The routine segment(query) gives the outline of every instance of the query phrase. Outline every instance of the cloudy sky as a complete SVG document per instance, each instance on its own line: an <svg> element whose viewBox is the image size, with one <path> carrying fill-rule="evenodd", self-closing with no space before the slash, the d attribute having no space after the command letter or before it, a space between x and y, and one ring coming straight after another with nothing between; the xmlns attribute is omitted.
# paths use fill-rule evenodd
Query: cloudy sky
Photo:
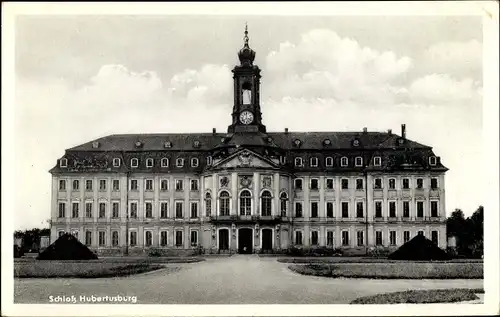
<svg viewBox="0 0 500 317"><path fill-rule="evenodd" d="M406 123L408 138L431 146L450 170L447 174L446 187L447 213L461 207L468 216L482 203L482 183L477 168L481 158L482 108L482 30L480 17L408 16L320 16L312 17L259 16L18 16L15 31L15 105L16 169L24 181L22 190L16 190L15 228L25 228L45 225L50 215L50 170L65 149L113 133L208 132L214 127L223 132L230 123L232 92L231 68L238 62L236 53L242 47L244 26L248 22L251 47L257 52L256 61L262 70L261 102L264 122L270 131L282 131L286 126L292 131L360 131L365 127L372 131L392 130L400 134L400 124Z"/></svg>

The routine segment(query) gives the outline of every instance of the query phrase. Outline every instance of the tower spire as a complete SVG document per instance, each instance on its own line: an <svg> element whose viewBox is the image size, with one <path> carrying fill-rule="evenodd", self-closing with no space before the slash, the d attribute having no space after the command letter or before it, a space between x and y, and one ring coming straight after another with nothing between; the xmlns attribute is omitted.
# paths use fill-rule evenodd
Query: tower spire
<svg viewBox="0 0 500 317"><path fill-rule="evenodd" d="M244 42L244 46L247 47L249 47L248 42L249 42L248 31L248 26L246 21L245 23Z"/></svg>

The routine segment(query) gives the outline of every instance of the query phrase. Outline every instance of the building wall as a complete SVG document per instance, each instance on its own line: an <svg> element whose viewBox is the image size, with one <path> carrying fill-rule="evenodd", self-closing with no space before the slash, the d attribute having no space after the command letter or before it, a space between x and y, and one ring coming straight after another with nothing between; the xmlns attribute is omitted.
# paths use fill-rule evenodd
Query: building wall
<svg viewBox="0 0 500 317"><path fill-rule="evenodd" d="M296 230L303 231L303 246L311 245L311 233L318 230L318 245L323 246L327 244L327 231L334 231L334 246L341 246L342 231L349 231L349 248L358 248L356 232L363 231L363 244L375 247L375 231L382 231L383 245L390 247L389 232L396 231L396 246L403 245L403 231L410 231L410 239L421 229L429 239L432 231L438 231L438 246L446 248L445 203L444 174L418 173L405 173L391 174L371 173L367 174L345 173L339 175L305 174L291 175L270 170L237 169L199 176L192 174L175 173L163 174L132 174L128 181L125 174L108 174L52 175L52 210L51 241L55 241L60 232L76 232L80 241L85 243L86 230L90 232L92 239L90 247L97 250L123 250L126 243L127 219L127 208L130 215L131 203L137 203L137 219L128 219L129 237L132 231L137 233L137 248L144 248L146 231L152 234L152 247L160 247L160 235L163 230L167 232L168 240L166 248L191 249L191 231L198 231L198 243L206 248L217 248L218 230L225 227L230 230L231 248L236 249L238 245L238 229L243 227L253 229L254 248L259 249L262 244L262 229L273 229L273 248L285 248L294 243ZM211 221L206 212L206 192L211 194L211 216L219 216L220 204L218 197L223 189L230 194L230 215L239 216L239 194L246 189L250 191L252 202L251 215L260 216L260 199L264 190L268 190L272 197L271 212L273 217L281 215L280 193L288 194L286 221L278 225L259 225L248 223L235 226ZM430 217L430 200L438 200L439 210L438 217ZM295 202L303 203L303 217L294 218ZM417 201L424 201L424 217L418 219L416 209ZM375 218L375 201L382 202L383 218ZM168 218L160 218L160 203L168 203ZM326 212L326 202L332 202L334 207L334 218L328 218ZM176 203L183 205L183 218L174 218ZM389 218L389 204L393 200L396 204L396 218ZM410 202L410 213L408 218L403 218L403 201ZM342 201L349 204L349 217L341 217ZM175 246L175 231L182 231L183 245ZM311 217L311 202L318 203L318 218ZM363 218L356 217L356 202L363 203ZM105 203L107 213L103 219L99 217L99 203ZM152 203L152 218L145 217L145 203ZM243 175L253 178L251 185L246 187L240 182ZM302 178L303 190L293 189L295 178ZM111 215L113 203L119 203L119 215L115 218ZM438 178L438 190L429 190L432 177ZM112 246L112 231L119 232L118 246ZM66 203L65 217L59 218L59 203ZM79 205L78 217L72 218L72 203ZM191 203L197 203L197 217L191 218ZM86 203L92 203L92 217L86 217ZM184 190L174 190L177 179L184 182ZM382 178L382 189L374 189L375 178ZM409 178L410 189L402 189L402 178ZM416 189L416 178L423 178L424 189ZM318 179L319 186L317 190L310 188L311 179ZM341 189L341 179L349 179L349 189ZM192 191L190 187L191 180L198 180L198 189ZM333 189L326 189L326 180L333 177ZM389 189L389 178L396 179L396 189ZM99 245L99 232L105 232L104 245ZM356 179L363 179L363 189L356 189ZM137 180L138 190L130 190L131 180ZM168 180L168 190L161 190L161 180ZM153 189L146 190L146 180L153 180ZM93 181L92 191L85 188L87 179ZM58 189L60 180L66 180L65 190ZM119 180L119 190L113 190L113 180ZM221 183L222 176L230 180L225 188ZM73 180L79 180L79 189L72 189ZM106 181L106 189L99 188L101 179ZM271 183L265 183L266 177Z"/></svg>

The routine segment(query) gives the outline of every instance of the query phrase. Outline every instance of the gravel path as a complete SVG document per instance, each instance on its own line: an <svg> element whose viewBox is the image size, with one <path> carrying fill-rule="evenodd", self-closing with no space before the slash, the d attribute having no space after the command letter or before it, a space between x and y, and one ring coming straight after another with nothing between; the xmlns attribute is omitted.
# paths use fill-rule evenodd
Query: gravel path
<svg viewBox="0 0 500 317"><path fill-rule="evenodd" d="M380 293L402 291L412 289L455 288L483 288L483 280L385 280L326 278L300 275L287 269L288 264L277 262L275 258L261 258L255 255L236 255L228 258L210 258L203 262L184 264L169 264L162 270L127 277L94 279L14 279L14 303L49 303L49 296L68 296L75 295L78 299L80 295L91 296L136 296L139 304L310 304L346 304L358 297L372 295ZM170 268L180 266L184 269L177 271Z"/></svg>

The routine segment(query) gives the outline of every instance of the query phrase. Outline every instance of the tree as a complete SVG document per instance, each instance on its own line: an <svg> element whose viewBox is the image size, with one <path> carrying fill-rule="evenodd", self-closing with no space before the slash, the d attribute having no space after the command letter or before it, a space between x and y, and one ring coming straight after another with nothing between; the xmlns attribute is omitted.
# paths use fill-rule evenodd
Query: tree
<svg viewBox="0 0 500 317"><path fill-rule="evenodd" d="M456 209L447 220L447 237L454 236L457 238L456 252L460 255L468 257L481 257L483 254L483 226L484 210L483 206L479 206L472 216L465 219L462 209Z"/></svg>
<svg viewBox="0 0 500 317"><path fill-rule="evenodd" d="M460 209L455 209L447 220L446 224L447 228L447 236L449 237L454 236L458 236L464 231L466 224L466 222L463 211Z"/></svg>

